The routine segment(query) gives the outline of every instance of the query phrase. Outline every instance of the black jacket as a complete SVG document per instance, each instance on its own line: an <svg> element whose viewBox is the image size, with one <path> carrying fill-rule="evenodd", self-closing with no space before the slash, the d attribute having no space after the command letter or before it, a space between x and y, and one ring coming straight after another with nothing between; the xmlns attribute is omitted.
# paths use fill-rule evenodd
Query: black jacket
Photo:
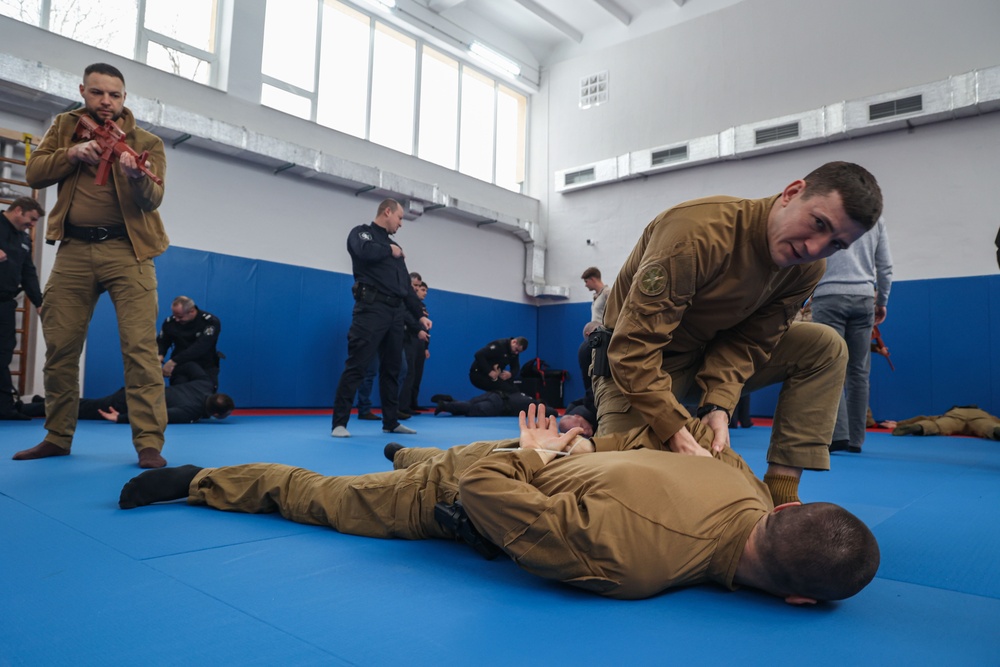
<svg viewBox="0 0 1000 667"><path fill-rule="evenodd" d="M0 263L0 302L14 300L23 288L28 299L37 307L42 306L42 295L36 269L32 259L32 244L28 232L19 232L7 218L4 212L0 212L0 248L7 256L7 260Z"/></svg>
<svg viewBox="0 0 1000 667"><path fill-rule="evenodd" d="M407 310L416 320L423 316L423 306L413 289L404 258L392 256L392 246L397 245L385 229L373 223L365 225L360 225L351 230L347 242L347 248L352 260L352 270L356 282L372 287L382 294L401 299Z"/></svg>
<svg viewBox="0 0 1000 667"><path fill-rule="evenodd" d="M217 345L221 329L221 322L217 317L206 311L200 310L194 319L186 323L179 322L172 315L165 320L157 337L159 352L165 359L168 351L173 347L171 359L179 366L188 362L194 362L205 369L219 368ZM171 384L176 383L176 379L172 379Z"/></svg>
<svg viewBox="0 0 1000 667"><path fill-rule="evenodd" d="M520 369L519 356L511 351L511 338L501 338L490 343L476 352L474 361L470 369L470 373L476 373L487 374L492 371L494 364L502 370L509 365L512 376L516 377Z"/></svg>

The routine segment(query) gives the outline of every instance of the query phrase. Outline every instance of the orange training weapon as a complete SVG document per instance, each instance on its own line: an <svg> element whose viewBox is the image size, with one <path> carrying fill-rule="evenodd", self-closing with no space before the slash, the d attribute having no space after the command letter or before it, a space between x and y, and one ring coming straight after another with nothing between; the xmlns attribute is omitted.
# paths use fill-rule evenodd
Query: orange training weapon
<svg viewBox="0 0 1000 667"><path fill-rule="evenodd" d="M128 153L135 157L139 168L143 172L158 185L162 185L164 181L147 169L145 165L148 157L148 150L139 155L125 143L125 133L110 119L106 120L103 124L99 124L87 115L82 115L74 132L74 138L84 140L92 140L97 141L101 149L100 163L97 169L95 184L101 186L106 184L113 161L119 158L121 154Z"/></svg>
<svg viewBox="0 0 1000 667"><path fill-rule="evenodd" d="M894 371L894 366L890 356L890 354L881 337L878 326L877 325L873 327L872 334L872 351L883 356L887 359L891 370Z"/></svg>

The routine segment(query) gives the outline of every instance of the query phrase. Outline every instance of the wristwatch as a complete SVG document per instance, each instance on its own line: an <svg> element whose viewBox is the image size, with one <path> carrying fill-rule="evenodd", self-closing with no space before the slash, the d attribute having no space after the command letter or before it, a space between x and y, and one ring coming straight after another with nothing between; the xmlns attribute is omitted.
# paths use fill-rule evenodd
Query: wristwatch
<svg viewBox="0 0 1000 667"><path fill-rule="evenodd" d="M723 411L727 416L727 420L730 416L729 413L730 412L720 406L714 404L706 403L697 410L696 416L700 419L715 411Z"/></svg>

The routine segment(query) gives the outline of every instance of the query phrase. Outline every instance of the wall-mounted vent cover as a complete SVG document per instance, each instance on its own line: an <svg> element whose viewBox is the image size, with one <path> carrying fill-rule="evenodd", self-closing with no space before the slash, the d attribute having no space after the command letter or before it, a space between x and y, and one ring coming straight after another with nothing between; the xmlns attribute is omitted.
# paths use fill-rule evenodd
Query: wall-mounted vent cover
<svg viewBox="0 0 1000 667"><path fill-rule="evenodd" d="M608 70L592 75L580 78L580 89L579 108L585 109L602 104L608 101L609 87L609 79Z"/></svg>
<svg viewBox="0 0 1000 667"><path fill-rule="evenodd" d="M566 173L564 177L564 184L566 186L590 182L596 180L596 175L594 167L591 167L573 172Z"/></svg>
<svg viewBox="0 0 1000 667"><path fill-rule="evenodd" d="M870 105L869 108L869 120L873 121L922 111L923 107L922 100L922 94Z"/></svg>
<svg viewBox="0 0 1000 667"><path fill-rule="evenodd" d="M651 157L651 166L654 167L687 159L688 155L688 147L686 143L685 145L671 148L654 151Z"/></svg>
<svg viewBox="0 0 1000 667"><path fill-rule="evenodd" d="M776 141L799 137L799 123L795 122L787 124L773 127L759 129L755 131L755 144L760 145Z"/></svg>

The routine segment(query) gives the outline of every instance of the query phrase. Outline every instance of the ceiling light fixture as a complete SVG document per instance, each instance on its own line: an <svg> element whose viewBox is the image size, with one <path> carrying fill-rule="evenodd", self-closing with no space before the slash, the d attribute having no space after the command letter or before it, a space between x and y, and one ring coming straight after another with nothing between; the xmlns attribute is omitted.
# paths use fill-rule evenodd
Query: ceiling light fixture
<svg viewBox="0 0 1000 667"><path fill-rule="evenodd" d="M380 9L386 9L390 10L396 7L396 0L362 0L366 3Z"/></svg>
<svg viewBox="0 0 1000 667"><path fill-rule="evenodd" d="M484 63L501 70L515 77L520 75L520 66L508 57L504 56L479 42L473 42L469 47L468 52L474 57Z"/></svg>

